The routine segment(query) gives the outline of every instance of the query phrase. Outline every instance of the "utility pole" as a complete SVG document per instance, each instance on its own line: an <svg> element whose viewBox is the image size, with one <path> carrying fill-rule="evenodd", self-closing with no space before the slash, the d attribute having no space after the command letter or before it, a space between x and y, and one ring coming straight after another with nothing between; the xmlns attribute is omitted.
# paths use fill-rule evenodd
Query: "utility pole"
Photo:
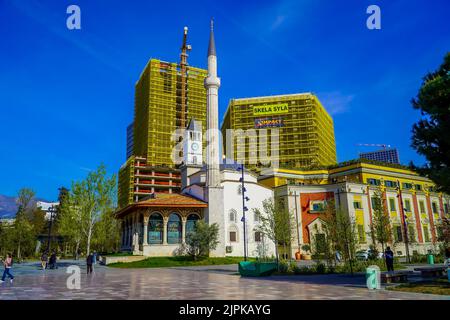
<svg viewBox="0 0 450 320"><path fill-rule="evenodd" d="M406 217L404 208L403 203L402 194L399 180L397 180L398 198L399 196L400 204L401 208L400 208L402 216L402 221L404 232L405 242L405 246L407 261L407 263L410 263L409 247L409 243L407 226Z"/></svg>

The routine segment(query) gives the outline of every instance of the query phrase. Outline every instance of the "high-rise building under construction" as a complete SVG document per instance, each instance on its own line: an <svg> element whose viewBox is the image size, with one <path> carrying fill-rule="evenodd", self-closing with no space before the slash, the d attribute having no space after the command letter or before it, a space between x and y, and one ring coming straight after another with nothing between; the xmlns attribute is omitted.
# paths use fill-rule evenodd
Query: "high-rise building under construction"
<svg viewBox="0 0 450 320"><path fill-rule="evenodd" d="M232 99L225 114L221 129L224 139L224 149L230 148L226 140L231 138L226 133L227 129L237 130L242 129L246 139L239 141L235 135L232 147L234 151L226 150L226 155L239 162L244 162L248 168L257 170L264 166L260 164L260 155L261 141L256 138L256 144L251 147L252 135L258 136L258 130L267 129L267 141L263 145L268 148L267 155L270 160L277 160L280 168L302 168L333 165L337 162L336 153L333 120L315 95L311 93L296 94L281 95L236 99ZM278 143L271 143L273 137L270 132L274 128L278 129Z"/></svg>
<svg viewBox="0 0 450 320"><path fill-rule="evenodd" d="M179 192L181 180L180 173L172 159L173 148L178 141L173 141L172 136L176 129L185 128L191 118L201 122L203 128L206 128L206 91L204 87L204 80L207 76L207 70L194 67L187 65L187 51L191 48L186 43L187 27L185 30L180 63L172 63L151 59L141 74L135 86L135 103L133 145L133 154L121 168L119 172L118 199L120 208L137 201L153 193L166 193Z"/></svg>

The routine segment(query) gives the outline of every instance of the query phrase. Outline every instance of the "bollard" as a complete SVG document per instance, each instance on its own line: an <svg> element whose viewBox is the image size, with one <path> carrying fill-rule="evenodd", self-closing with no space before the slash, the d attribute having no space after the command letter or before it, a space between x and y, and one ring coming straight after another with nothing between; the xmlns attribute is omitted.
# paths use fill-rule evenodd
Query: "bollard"
<svg viewBox="0 0 450 320"><path fill-rule="evenodd" d="M427 255L427 263L431 265L434 265L434 255L430 253L430 254Z"/></svg>
<svg viewBox="0 0 450 320"><path fill-rule="evenodd" d="M372 290L379 289L380 289L381 277L381 275L379 267L375 265L373 265L366 268L366 282L367 288Z"/></svg>

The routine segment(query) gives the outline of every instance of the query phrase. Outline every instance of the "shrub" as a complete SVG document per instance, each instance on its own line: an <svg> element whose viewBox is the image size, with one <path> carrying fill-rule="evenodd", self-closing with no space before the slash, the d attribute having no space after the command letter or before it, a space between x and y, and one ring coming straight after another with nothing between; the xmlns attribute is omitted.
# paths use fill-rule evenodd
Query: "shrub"
<svg viewBox="0 0 450 320"><path fill-rule="evenodd" d="M296 262L295 261L291 261L289 264L289 271L296 273L295 272L295 271L298 267Z"/></svg>
<svg viewBox="0 0 450 320"><path fill-rule="evenodd" d="M298 275L303 274L312 274L316 271L306 266L298 267L298 265L294 271L294 274Z"/></svg>
<svg viewBox="0 0 450 320"><path fill-rule="evenodd" d="M325 264L324 264L320 262L315 265L315 272L319 274L323 274L326 273L326 268Z"/></svg>
<svg viewBox="0 0 450 320"><path fill-rule="evenodd" d="M204 220L200 220L195 223L194 231L189 233L186 239L186 248L187 253L195 260L200 257L204 257L209 255L209 250L214 250L219 242L218 239L218 225L215 223L210 225L203 221Z"/></svg>
<svg viewBox="0 0 450 320"><path fill-rule="evenodd" d="M288 265L287 261L283 260L279 262L279 266L278 267L280 273L287 273L289 269L289 265Z"/></svg>

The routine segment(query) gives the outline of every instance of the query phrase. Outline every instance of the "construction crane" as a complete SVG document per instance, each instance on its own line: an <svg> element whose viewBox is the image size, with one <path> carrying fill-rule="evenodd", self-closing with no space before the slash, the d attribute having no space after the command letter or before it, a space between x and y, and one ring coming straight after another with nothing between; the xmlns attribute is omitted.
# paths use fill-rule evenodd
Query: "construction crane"
<svg viewBox="0 0 450 320"><path fill-rule="evenodd" d="M390 145L384 144L362 144L360 143L355 145L360 146L364 146L377 147L381 147L386 150L386 149L391 147Z"/></svg>
<svg viewBox="0 0 450 320"><path fill-rule="evenodd" d="M188 56L187 52L192 49L191 45L187 44L187 39L188 27L185 25L184 30L183 42L182 44L180 57L181 77L181 96L180 113L179 117L180 121L180 127L185 129L186 125L187 105L186 101L187 75L187 67L188 65L187 60Z"/></svg>

